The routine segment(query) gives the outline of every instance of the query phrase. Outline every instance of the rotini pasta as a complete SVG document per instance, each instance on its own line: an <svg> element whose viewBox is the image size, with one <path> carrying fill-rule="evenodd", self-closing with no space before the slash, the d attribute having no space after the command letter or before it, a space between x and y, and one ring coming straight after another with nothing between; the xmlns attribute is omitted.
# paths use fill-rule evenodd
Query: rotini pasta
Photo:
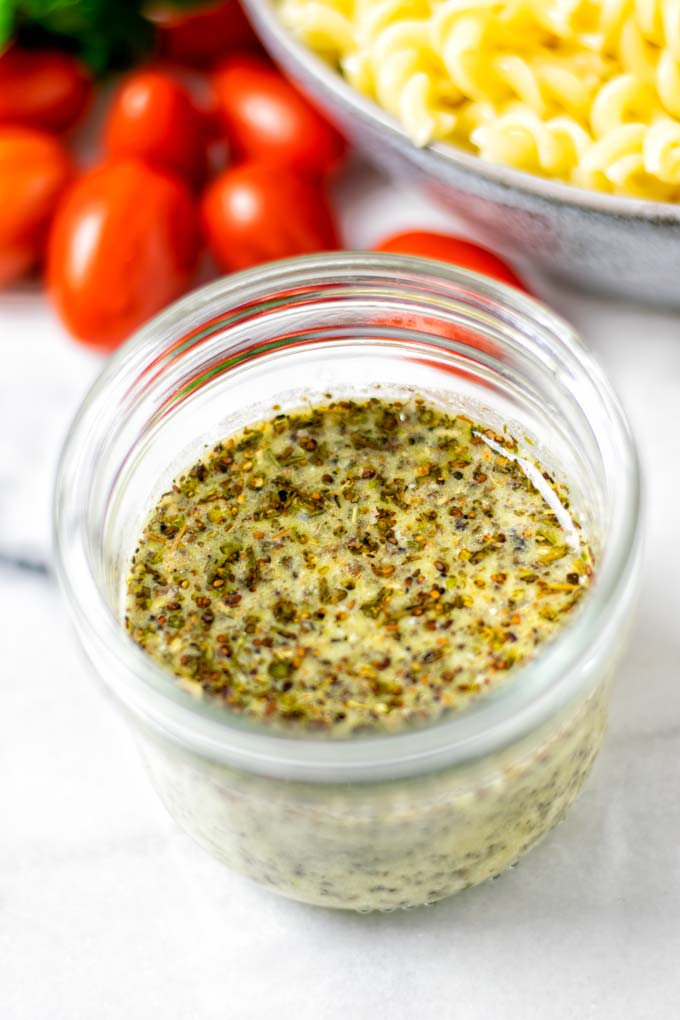
<svg viewBox="0 0 680 1020"><path fill-rule="evenodd" d="M439 140L459 145L489 161L606 192L666 201L680 201L680 0L279 0L282 20L308 45L341 71L351 84L397 117L417 145Z"/></svg>

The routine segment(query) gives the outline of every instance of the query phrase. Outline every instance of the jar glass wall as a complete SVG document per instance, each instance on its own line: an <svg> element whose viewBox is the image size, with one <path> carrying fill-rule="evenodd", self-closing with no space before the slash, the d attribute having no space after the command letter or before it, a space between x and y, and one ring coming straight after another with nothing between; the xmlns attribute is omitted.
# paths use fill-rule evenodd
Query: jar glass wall
<svg viewBox="0 0 680 1020"><path fill-rule="evenodd" d="M79 636L95 674L102 678L135 723L158 793L181 825L226 863L276 890L307 901L357 909L385 909L431 901L505 870L564 814L589 772L604 730L609 684L630 616L639 550L639 488L636 455L620 406L596 363L564 322L516 290L430 261L381 255L346 253L291 260L236 275L194 293L153 321L111 359L77 416L65 446L55 493L55 525L59 572ZM505 684L464 711L418 731L334 741L276 733L195 699L167 676L128 636L122 624L125 581L135 543L150 509L174 477L217 440L270 414L273 403L290 408L331 395L393 395L407 389L525 439L537 461L569 484L571 499L593 544L597 567L594 583L559 634Z"/></svg>

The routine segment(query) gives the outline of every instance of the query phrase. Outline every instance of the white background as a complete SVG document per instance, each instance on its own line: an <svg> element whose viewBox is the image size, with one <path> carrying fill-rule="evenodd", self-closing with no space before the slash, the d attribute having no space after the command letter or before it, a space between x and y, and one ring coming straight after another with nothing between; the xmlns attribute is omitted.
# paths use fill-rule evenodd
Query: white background
<svg viewBox="0 0 680 1020"><path fill-rule="evenodd" d="M618 680L608 741L584 794L561 827L507 876L435 906L399 914L367 916L325 912L276 898L223 870L175 828L151 790L125 725L81 664L54 582L41 568L49 562L49 489L63 430L101 361L63 335L37 291L0 294L0 982L0 1020L193 1020L271 1020L359 1020L384 1017L393 1020L669 1020L680 1015L680 422L680 317L582 297L538 281L535 289L581 331L614 380L630 415L642 456L647 507L645 564L640 605L631 646ZM396 227L447 226L446 217L357 164L341 185L339 198L348 246L363 247Z"/></svg>

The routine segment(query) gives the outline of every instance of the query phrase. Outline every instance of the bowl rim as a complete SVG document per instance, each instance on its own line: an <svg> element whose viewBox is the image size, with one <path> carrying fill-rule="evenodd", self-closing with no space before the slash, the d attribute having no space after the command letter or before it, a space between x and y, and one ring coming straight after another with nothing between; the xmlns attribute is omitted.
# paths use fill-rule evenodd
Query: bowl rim
<svg viewBox="0 0 680 1020"><path fill-rule="evenodd" d="M599 658L600 648L628 602L629 585L636 583L641 538L640 475L636 448L625 414L615 393L595 358L571 327L550 309L516 289L475 273L427 259L364 252L339 252L284 260L231 275L193 291L146 324L115 353L85 396L64 442L55 480L53 511L53 534L57 575L87 656L102 678L108 666L115 670L115 681L106 681L115 696L151 728L211 759L250 772L318 782L368 781L410 776L467 761L515 741L557 712ZM313 286L322 273L327 281L357 280L377 273L398 277L412 274L496 301L506 310L553 330L556 347L581 375L587 376L616 438L625 493L599 574L599 583L588 596L588 609L545 648L542 655L519 668L526 681L481 701L478 708L420 730L363 738L359 741L327 741L263 731L201 704L168 680L168 674L130 639L93 573L85 526L90 457L97 454L102 407L109 403L109 389L123 391L166 347L174 330L184 337L193 326L192 316L199 311L207 321L231 302L261 297L274 287ZM247 323L228 327L237 336L250 328ZM522 700L509 712L509 690ZM446 350L455 342L440 338L440 346Z"/></svg>
<svg viewBox="0 0 680 1020"><path fill-rule="evenodd" d="M429 154L475 177L481 178L499 187L541 200L593 213L654 224L680 225L680 202L676 203L609 194L544 177L521 170L492 163L445 142L434 142L420 148L412 140L399 122L375 102L355 89L338 73L313 51L297 39L278 17L275 8L276 0L242 0L255 27L266 45L273 43L275 48L274 57L284 54L307 75L319 83L323 90L339 103L349 107L365 121L396 138L415 153Z"/></svg>

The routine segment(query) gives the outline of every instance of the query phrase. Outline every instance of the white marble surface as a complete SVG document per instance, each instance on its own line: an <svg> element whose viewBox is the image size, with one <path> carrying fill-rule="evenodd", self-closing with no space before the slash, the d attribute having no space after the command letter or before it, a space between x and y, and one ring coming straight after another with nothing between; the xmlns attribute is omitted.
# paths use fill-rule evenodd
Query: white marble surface
<svg viewBox="0 0 680 1020"><path fill-rule="evenodd" d="M64 337L40 297L32 291L0 295L0 626L3 660L0 675L0 1018L6 1020L146 1020L156 1014L166 1020L264 1020L273 1016L301 1020L362 1020L384 1015L393 1020L614 1020L667 1020L680 1014L680 551L678 540L680 481L680 318L566 294L540 283L537 289L580 328L610 372L628 409L642 451L647 499L647 543L641 602L630 651L621 671L607 744L587 789L565 823L517 868L499 880L428 909L381 917L333 914L278 899L227 873L177 831L150 790L127 729L81 665L54 583L42 567L49 564L49 486L62 433L100 361ZM392 226L446 225L441 215L359 167L344 183L340 197L349 244L366 245Z"/></svg>

